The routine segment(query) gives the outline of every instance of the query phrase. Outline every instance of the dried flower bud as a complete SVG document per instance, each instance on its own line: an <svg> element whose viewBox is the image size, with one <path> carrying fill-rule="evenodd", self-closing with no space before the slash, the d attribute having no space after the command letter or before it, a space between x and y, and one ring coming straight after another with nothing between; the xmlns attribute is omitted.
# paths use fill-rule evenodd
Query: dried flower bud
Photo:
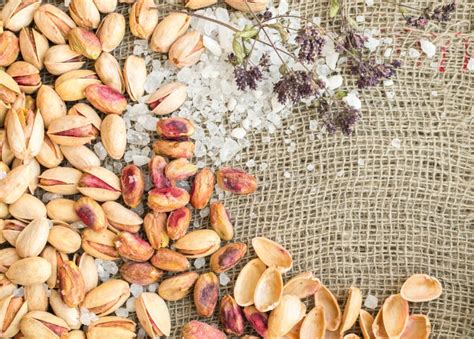
<svg viewBox="0 0 474 339"><path fill-rule="evenodd" d="M134 208L141 202L141 198L143 194L144 190L144 177L143 173L139 167L135 165L131 164L123 168L120 179L123 197L124 201L129 207Z"/></svg>
<svg viewBox="0 0 474 339"><path fill-rule="evenodd" d="M180 238L185 235L189 227L191 221L192 215L191 210L186 207L182 207L171 212L168 217L167 224L167 232L170 239L175 240Z"/></svg>
<svg viewBox="0 0 474 339"><path fill-rule="evenodd" d="M181 37L173 43L169 50L169 59L171 63L180 68L191 66L198 62L202 53L203 53L205 49L202 37L200 33L196 32L188 32Z"/></svg>

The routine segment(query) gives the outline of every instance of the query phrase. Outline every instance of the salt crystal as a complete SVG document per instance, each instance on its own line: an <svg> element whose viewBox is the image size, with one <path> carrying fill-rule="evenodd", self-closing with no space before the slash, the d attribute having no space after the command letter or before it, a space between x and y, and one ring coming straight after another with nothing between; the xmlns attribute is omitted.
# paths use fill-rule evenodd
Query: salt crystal
<svg viewBox="0 0 474 339"><path fill-rule="evenodd" d="M318 123L317 120L310 120L309 123L309 129L312 131L317 131L318 127Z"/></svg>
<svg viewBox="0 0 474 339"><path fill-rule="evenodd" d="M230 278L229 277L226 273L223 272L219 274L219 279L220 285L225 286L230 282Z"/></svg>
<svg viewBox="0 0 474 339"><path fill-rule="evenodd" d="M343 98L343 101L348 105L358 110L362 109L361 108L361 101L358 97L358 94L356 90L349 92L347 96Z"/></svg>
<svg viewBox="0 0 474 339"><path fill-rule="evenodd" d="M219 154L220 159L222 162L226 162L232 159L240 150L240 146L237 142L232 139L228 138L226 138L224 143L221 148Z"/></svg>
<svg viewBox="0 0 474 339"><path fill-rule="evenodd" d="M336 75L329 77L325 82L325 83L328 88L328 89L333 90L339 88L343 83L343 77L340 75Z"/></svg>
<svg viewBox="0 0 474 339"><path fill-rule="evenodd" d="M287 178L291 178L291 173L287 171L284 171L284 177Z"/></svg>
<svg viewBox="0 0 474 339"><path fill-rule="evenodd" d="M145 330L144 329L140 327L140 329L138 331L137 335L137 339L145 339L147 338L147 334Z"/></svg>
<svg viewBox="0 0 474 339"><path fill-rule="evenodd" d="M42 195L42 201L45 203L49 202L49 201L62 198L63 196L60 194L48 192L47 192Z"/></svg>
<svg viewBox="0 0 474 339"><path fill-rule="evenodd" d="M339 170L336 174L337 177L341 177L344 176L344 172L346 172L342 169L343 170Z"/></svg>
<svg viewBox="0 0 474 339"><path fill-rule="evenodd" d="M148 134L144 133L138 132L130 128L127 132L127 141L131 144L138 145L142 145L144 146L149 144L150 142L150 138Z"/></svg>
<svg viewBox="0 0 474 339"><path fill-rule="evenodd" d="M214 55L217 56L221 56L222 52L222 50L218 42L206 35L204 35L203 38L203 43L206 48Z"/></svg>
<svg viewBox="0 0 474 339"><path fill-rule="evenodd" d="M364 47L365 47L371 51L372 52L376 50L380 43L380 41L379 40L372 37L372 36L368 36L370 37L367 37L367 41L364 43Z"/></svg>
<svg viewBox="0 0 474 339"><path fill-rule="evenodd" d="M364 302L364 306L369 309L374 309L377 307L378 303L378 299L376 296L369 294L368 294Z"/></svg>
<svg viewBox="0 0 474 339"><path fill-rule="evenodd" d="M278 9L278 13L279 15L283 15L287 13L289 9L289 5L287 1L285 0L280 0Z"/></svg>
<svg viewBox="0 0 474 339"><path fill-rule="evenodd" d="M246 133L245 129L241 128L234 128L231 133L232 137L236 138L237 139L241 139L245 137Z"/></svg>
<svg viewBox="0 0 474 339"><path fill-rule="evenodd" d="M365 16L361 15L357 16L356 17L356 22L363 23L361 22L365 22Z"/></svg>
<svg viewBox="0 0 474 339"><path fill-rule="evenodd" d="M397 148L395 149L400 149L401 147L401 140L398 138L394 138L391 142L392 147Z"/></svg>
<svg viewBox="0 0 474 339"><path fill-rule="evenodd" d="M86 227L88 227L81 221L76 221L78 222L74 222L69 225L73 227L74 228L78 229L82 229Z"/></svg>
<svg viewBox="0 0 474 339"><path fill-rule="evenodd" d="M315 165L313 164L308 164L306 168L307 168L308 171L314 171L315 167Z"/></svg>
<svg viewBox="0 0 474 339"><path fill-rule="evenodd" d="M71 2L71 0L64 0L64 5L65 7L69 7L69 6Z"/></svg>
<svg viewBox="0 0 474 339"><path fill-rule="evenodd" d="M143 286L141 285L135 284L131 284L130 286L130 290L131 294L135 297L137 297L141 294L143 293Z"/></svg>
<svg viewBox="0 0 474 339"><path fill-rule="evenodd" d="M337 62L339 58L339 53L335 52L331 53L329 53L325 58L326 63L329 67L330 69L335 70L336 68Z"/></svg>
<svg viewBox="0 0 474 339"><path fill-rule="evenodd" d="M387 48L384 53L384 57L387 58L389 58L392 54L393 49L391 48Z"/></svg>
<svg viewBox="0 0 474 339"><path fill-rule="evenodd" d="M93 147L96 154L101 161L105 159L107 156L107 152L105 148L102 143L103 142L97 142Z"/></svg>
<svg viewBox="0 0 474 339"><path fill-rule="evenodd" d="M164 79L164 77L162 73L158 71L153 71L148 74L148 75L145 82L144 87L146 93L152 93L156 91L160 86Z"/></svg>
<svg viewBox="0 0 474 339"><path fill-rule="evenodd" d="M438 96L438 92L436 91L431 91L431 96L433 97L437 97Z"/></svg>
<svg viewBox="0 0 474 339"><path fill-rule="evenodd" d="M253 168L255 165L255 160L251 159L252 160L248 160L246 163L246 166L249 168Z"/></svg>
<svg viewBox="0 0 474 339"><path fill-rule="evenodd" d="M150 159L149 157L141 155L134 155L132 156L133 162L136 166L142 166L147 165Z"/></svg>
<svg viewBox="0 0 474 339"><path fill-rule="evenodd" d="M204 218L208 216L210 212L209 208L203 208L205 209L201 209L199 212L200 216L203 218Z"/></svg>
<svg viewBox="0 0 474 339"><path fill-rule="evenodd" d="M135 302L136 298L134 297L132 297L128 299L126 303L126 309L130 312L135 312Z"/></svg>
<svg viewBox="0 0 474 339"><path fill-rule="evenodd" d="M385 87L389 87L394 85L394 81L391 79L386 79L388 80L384 80L383 83Z"/></svg>
<svg viewBox="0 0 474 339"><path fill-rule="evenodd" d="M469 71L474 71L474 58L470 58L468 62L467 66L466 66Z"/></svg>
<svg viewBox="0 0 474 339"><path fill-rule="evenodd" d="M365 160L363 159L358 159L357 164L360 166L364 166L365 164Z"/></svg>
<svg viewBox="0 0 474 339"><path fill-rule="evenodd" d="M205 266L206 262L205 258L201 257L202 258L197 258L194 262L194 267L197 269L199 269Z"/></svg>
<svg viewBox="0 0 474 339"><path fill-rule="evenodd" d="M24 294L24 287L19 287L14 290L13 295L16 297L22 297Z"/></svg>
<svg viewBox="0 0 474 339"><path fill-rule="evenodd" d="M420 39L420 44L422 51L426 54L428 58L432 58L436 53L436 47L433 43L428 40L424 39Z"/></svg>
<svg viewBox="0 0 474 339"><path fill-rule="evenodd" d="M388 99L392 100L394 99L396 95L394 91L386 91L386 95Z"/></svg>
<svg viewBox="0 0 474 339"><path fill-rule="evenodd" d="M127 318L129 314L129 311L125 308L118 308L115 312L115 313L117 316Z"/></svg>
<svg viewBox="0 0 474 339"><path fill-rule="evenodd" d="M413 48L409 48L408 52L408 56L411 58L415 59L419 58L421 54L420 53L419 51Z"/></svg>
<svg viewBox="0 0 474 339"><path fill-rule="evenodd" d="M151 283L153 284L149 284L147 287L148 292L155 293L158 288L158 284L156 283Z"/></svg>

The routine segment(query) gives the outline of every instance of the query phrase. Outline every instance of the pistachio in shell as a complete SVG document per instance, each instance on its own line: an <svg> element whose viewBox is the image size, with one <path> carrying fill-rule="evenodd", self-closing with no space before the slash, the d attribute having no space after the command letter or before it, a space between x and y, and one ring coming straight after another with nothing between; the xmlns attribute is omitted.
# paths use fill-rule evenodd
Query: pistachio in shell
<svg viewBox="0 0 474 339"><path fill-rule="evenodd" d="M65 44L67 35L72 28L76 26L75 22L64 12L59 8L51 4L44 4L36 11L34 15L34 19L35 23L38 28L49 40L55 44Z"/></svg>
<svg viewBox="0 0 474 339"><path fill-rule="evenodd" d="M145 91L144 87L147 74L146 66L145 61L143 58L131 55L126 58L123 72L125 83L126 89L129 96L133 101L137 101L143 96Z"/></svg>
<svg viewBox="0 0 474 339"><path fill-rule="evenodd" d="M70 71L79 70L83 66L85 62L81 54L74 51L66 44L51 46L47 51L44 58L44 65L48 72L54 75L61 75Z"/></svg>
<svg viewBox="0 0 474 339"><path fill-rule="evenodd" d="M153 338L161 336L169 336L171 331L171 321L169 312L165 301L158 295L154 293L150 293L143 293L135 300L135 306L138 318L146 333Z"/></svg>
<svg viewBox="0 0 474 339"><path fill-rule="evenodd" d="M113 172L103 167L88 167L82 170L85 172L81 178L78 185L78 190L83 194L97 201L103 202L107 201L116 200L120 197L121 193L120 186L120 180Z"/></svg>
<svg viewBox="0 0 474 339"><path fill-rule="evenodd" d="M121 317L115 316L106 316L93 321L89 326L87 330L87 338L90 339L114 338L127 339L131 339L135 338L136 326L135 322L129 319Z"/></svg>
<svg viewBox="0 0 474 339"><path fill-rule="evenodd" d="M29 257L17 261L12 264L6 273L7 278L13 283L25 286L46 282L51 274L51 266L48 261L40 257Z"/></svg>
<svg viewBox="0 0 474 339"><path fill-rule="evenodd" d="M119 116L115 114L109 114L103 119L101 126L101 139L104 147L111 158L117 160L121 159L124 155L127 143L127 131L125 121Z"/></svg>
<svg viewBox="0 0 474 339"><path fill-rule="evenodd" d="M9 213L15 218L23 221L37 219L46 216L46 208L43 202L34 196L27 193L25 193L15 202L9 206Z"/></svg>
<svg viewBox="0 0 474 339"><path fill-rule="evenodd" d="M66 106L64 102L55 90L51 87L46 85L42 85L39 89L37 93L36 101L36 105L43 119L45 128L48 128L50 123L55 119L66 115L67 111Z"/></svg>
<svg viewBox="0 0 474 339"><path fill-rule="evenodd" d="M73 200L60 198L58 199L54 199L47 203L46 208L48 217L52 220L56 220L61 221L65 223L72 223L80 220L76 213L74 209L74 205L75 201Z"/></svg>
<svg viewBox="0 0 474 339"><path fill-rule="evenodd" d="M196 230L191 232L190 232L181 238L176 241L175 246L176 250L189 258L194 258L205 257L215 252L219 249L220 245L220 238L214 231L210 230Z"/></svg>
<svg viewBox="0 0 474 339"><path fill-rule="evenodd" d="M156 12L155 3L153 0L138 0L133 3L130 11L129 20L129 25L131 33L135 36L139 38L148 40L152 33L158 23L158 16Z"/></svg>
<svg viewBox="0 0 474 339"><path fill-rule="evenodd" d="M76 69L78 70L72 70L64 73L56 79L55 84L55 90L64 101L76 101L81 100L85 98L85 90L89 85L94 84L98 84L101 82L97 77L96 73L90 70Z"/></svg>
<svg viewBox="0 0 474 339"><path fill-rule="evenodd" d="M94 84L87 87L84 93L88 101L97 109L102 112L106 114L122 114L127 106L127 102L125 98L121 93L110 87L105 85L99 84Z"/></svg>
<svg viewBox="0 0 474 339"><path fill-rule="evenodd" d="M22 56L25 61L30 63L38 69L41 70L43 67L44 58L49 46L47 39L39 32L32 28L23 28L20 33L19 38L19 45Z"/></svg>
<svg viewBox="0 0 474 339"><path fill-rule="evenodd" d="M22 318L20 325L20 329L23 335L27 337L40 338L50 338L52 339L61 338L66 335L70 328L64 320L50 313L42 311L31 311Z"/></svg>
<svg viewBox="0 0 474 339"><path fill-rule="evenodd" d="M88 292L82 304L82 307L86 308L100 317L107 315L113 312L126 302L130 295L130 291L128 283L122 280L116 279L110 279Z"/></svg>
<svg viewBox="0 0 474 339"><path fill-rule="evenodd" d="M185 272L171 277L163 280L159 286L158 290L158 294L164 299L168 301L175 301L180 300L187 296L190 292L194 284L200 275L195 272Z"/></svg>
<svg viewBox="0 0 474 339"><path fill-rule="evenodd" d="M35 257L39 255L46 245L49 233L49 222L45 217L41 217L34 220L25 227L20 233L16 241L16 250L19 256L23 258L30 257Z"/></svg>
<svg viewBox="0 0 474 339"><path fill-rule="evenodd" d="M118 13L111 13L103 18L97 30L97 36L102 46L102 50L106 52L110 52L114 50L122 41L125 34L125 18L122 14Z"/></svg>
<svg viewBox="0 0 474 339"><path fill-rule="evenodd" d="M252 239L252 245L258 257L268 266L274 266L283 273L291 269L293 265L293 260L290 253L281 245L271 240L264 237L256 237Z"/></svg>
<svg viewBox="0 0 474 339"><path fill-rule="evenodd" d="M97 73L102 82L106 85L112 88L121 93L125 92L125 84L122 71L118 62L116 58L111 54L107 52L103 52L95 62L94 66Z"/></svg>
<svg viewBox="0 0 474 339"><path fill-rule="evenodd" d="M60 149L62 153L66 159L72 166L81 171L89 167L99 167L101 163L100 160L95 153L85 146L79 145L81 146L69 146L61 145Z"/></svg>

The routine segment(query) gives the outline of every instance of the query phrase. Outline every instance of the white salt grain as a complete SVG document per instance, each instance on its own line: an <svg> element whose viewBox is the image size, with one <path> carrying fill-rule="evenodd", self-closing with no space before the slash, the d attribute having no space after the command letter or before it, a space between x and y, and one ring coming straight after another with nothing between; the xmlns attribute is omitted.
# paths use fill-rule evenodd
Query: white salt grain
<svg viewBox="0 0 474 339"><path fill-rule="evenodd" d="M135 297L137 297L141 294L143 293L143 286L136 284L131 284L130 286L130 290L131 294Z"/></svg>
<svg viewBox="0 0 474 339"><path fill-rule="evenodd" d="M158 289L158 285L157 283L153 283L147 286L147 288L148 292L154 293Z"/></svg>
<svg viewBox="0 0 474 339"><path fill-rule="evenodd" d="M129 311L125 308L118 308L115 312L115 313L117 316L127 318L129 314Z"/></svg>
<svg viewBox="0 0 474 339"><path fill-rule="evenodd" d="M422 51L426 54L428 58L432 58L436 53L436 47L433 43L428 40L424 39L420 39L420 44Z"/></svg>
<svg viewBox="0 0 474 339"><path fill-rule="evenodd" d="M291 173L287 171L284 171L284 177L287 178L291 178Z"/></svg>
<svg viewBox="0 0 474 339"><path fill-rule="evenodd" d="M221 56L222 52L222 50L218 42L206 35L204 35L203 38L203 43L206 48L214 55L217 56Z"/></svg>
<svg viewBox="0 0 474 339"><path fill-rule="evenodd" d="M134 297L132 297L128 299L126 303L126 309L130 312L135 312L135 302L136 298Z"/></svg>
<svg viewBox="0 0 474 339"><path fill-rule="evenodd" d="M223 272L219 274L219 279L220 285L225 286L230 282L230 278L229 277L226 273Z"/></svg>
<svg viewBox="0 0 474 339"><path fill-rule="evenodd" d="M420 53L419 51L413 48L409 48L408 52L408 56L411 58L415 59L419 58L421 54Z"/></svg>
<svg viewBox="0 0 474 339"><path fill-rule="evenodd" d="M401 140L398 138L394 138L391 142L392 147L397 148L395 149L400 149L401 147Z"/></svg>
<svg viewBox="0 0 474 339"><path fill-rule="evenodd" d="M20 288L16 288L13 293L14 297L20 297L24 296L24 287L18 287Z"/></svg>
<svg viewBox="0 0 474 339"><path fill-rule="evenodd" d="M369 294L368 294L364 302L364 306L369 309L374 309L377 307L378 303L378 299L376 296Z"/></svg>
<svg viewBox="0 0 474 339"><path fill-rule="evenodd" d="M194 267L197 269L199 269L205 266L206 262L205 258L197 258L194 262Z"/></svg>
<svg viewBox="0 0 474 339"><path fill-rule="evenodd" d="M470 58L468 63L467 65L467 69L470 71L474 71L474 58Z"/></svg>
<svg viewBox="0 0 474 339"><path fill-rule="evenodd" d="M356 17L356 22L363 23L361 22L365 22L365 16L361 15L357 16Z"/></svg>
<svg viewBox="0 0 474 339"><path fill-rule="evenodd" d="M241 139L245 137L246 136L246 132L245 129L241 128L236 128L232 130L231 135L233 137L237 139Z"/></svg>
<svg viewBox="0 0 474 339"><path fill-rule="evenodd" d="M102 143L103 142L98 142L93 146L94 150L94 151L99 159L102 161L107 157L107 152L105 148Z"/></svg>

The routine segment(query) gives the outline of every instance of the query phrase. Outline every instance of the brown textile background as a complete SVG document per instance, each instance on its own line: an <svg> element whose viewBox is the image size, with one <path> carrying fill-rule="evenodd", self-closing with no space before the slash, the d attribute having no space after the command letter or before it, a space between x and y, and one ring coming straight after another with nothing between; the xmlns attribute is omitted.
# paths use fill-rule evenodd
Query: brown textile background
<svg viewBox="0 0 474 339"><path fill-rule="evenodd" d="M227 197L225 202L233 217L236 229L235 240L249 243L252 237L259 235L279 241L292 252L295 262L294 269L287 274L286 278L303 271L311 271L336 294L342 307L348 289L351 285L360 286L365 296L369 293L379 297L379 307L385 297L398 292L404 280L413 273L421 272L433 275L440 279L444 287L444 293L438 300L411 306L411 312L428 314L432 324L433 338L469 338L474 336L473 321L473 249L474 199L472 170L474 165L473 132L473 95L474 73L463 70L466 54L474 55L474 36L473 32L474 6L471 1L461 1L451 24L430 32L406 31L402 17L392 1L375 0L374 6L368 8L363 0L345 0L345 5L351 16L364 15L366 20L363 27L380 28L382 37L391 37L395 40L394 57L401 60L403 65L394 80L395 99L388 100L383 86L364 91L361 97L363 104L363 118L352 137L336 135L312 139L308 121L319 117L315 110L297 109L271 137L270 143L263 143L262 138L267 134L253 133L251 147L242 152L242 160L231 164L245 168L246 160L255 159L257 165L253 170L259 179L260 187L256 194L249 197ZM439 50L432 60L423 55L415 60L399 54L411 47L419 49L419 39L424 36L445 48L445 73L437 72L441 54ZM197 318L191 296L181 301L168 303L173 321L172 337L178 337L183 324ZM323 26L331 27L327 14L327 1L306 0L292 4L306 16L321 16ZM128 35L115 55L122 61L133 49L133 37ZM422 0L404 3L423 9L429 2ZM296 143L296 151L287 153L286 138ZM244 263L228 273L233 282ZM390 144L396 137L402 142L399 150ZM269 164L265 171L257 170L262 163ZM315 171L307 171L307 164L315 164ZM128 6L122 5L119 10L127 15ZM284 178L284 171L291 172L291 178ZM438 92L437 98L431 95L432 90ZM205 217L202 226L209 226ZM248 259L255 255L251 249ZM231 282L226 291L231 293ZM210 322L219 322L215 316ZM312 309L312 299L307 305ZM288 134L291 125L294 131ZM226 290L221 288L221 296Z"/></svg>

